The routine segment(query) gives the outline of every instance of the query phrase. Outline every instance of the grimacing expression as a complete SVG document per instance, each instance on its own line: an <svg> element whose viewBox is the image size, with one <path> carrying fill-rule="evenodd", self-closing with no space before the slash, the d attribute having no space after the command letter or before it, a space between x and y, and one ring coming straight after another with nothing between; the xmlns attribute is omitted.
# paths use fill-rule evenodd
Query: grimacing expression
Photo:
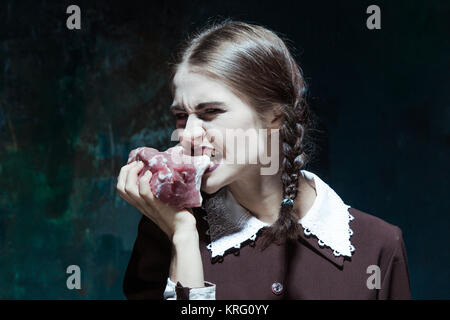
<svg viewBox="0 0 450 320"><path fill-rule="evenodd" d="M216 192L222 187L229 184L238 179L242 179L260 169L255 160L266 151L249 147L245 144L234 143L234 151L226 147L231 145L226 141L226 130L235 129L248 130L265 128L256 111L250 106L245 103L225 85L219 81L198 73L192 72L186 67L180 67L173 78L174 98L171 109L176 119L176 127L178 131L180 142L188 153L193 145L195 149L195 155L205 154L211 157L211 170L216 165L214 171L206 172L203 176L201 189L205 192L210 194ZM246 154L247 163L232 160L235 154Z"/></svg>

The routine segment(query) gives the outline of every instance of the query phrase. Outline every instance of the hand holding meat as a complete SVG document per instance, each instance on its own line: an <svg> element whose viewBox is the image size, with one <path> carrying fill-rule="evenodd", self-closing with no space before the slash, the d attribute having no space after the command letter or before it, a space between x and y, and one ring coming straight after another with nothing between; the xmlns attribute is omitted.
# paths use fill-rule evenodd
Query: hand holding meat
<svg viewBox="0 0 450 320"><path fill-rule="evenodd" d="M184 155L182 146L178 145L163 152L153 148L143 147L138 148L131 151L128 158L128 163L139 160L144 162L144 167L139 173L139 177L143 176L147 170L151 170L152 176L150 183L151 189L156 198L169 205L181 208L201 207L202 199L200 190L202 177L205 171L210 164L210 159L207 155L194 156Z"/></svg>
<svg viewBox="0 0 450 320"><path fill-rule="evenodd" d="M200 206L202 201L200 193L201 178L209 163L208 156L192 157L187 161L188 156L182 155L182 147L178 146L170 149L165 152L160 152L155 149L143 147L131 151L128 160L128 164L122 167L118 178L117 191L121 197L153 221L173 242L176 235L182 238L196 232L196 221L189 208Z"/></svg>

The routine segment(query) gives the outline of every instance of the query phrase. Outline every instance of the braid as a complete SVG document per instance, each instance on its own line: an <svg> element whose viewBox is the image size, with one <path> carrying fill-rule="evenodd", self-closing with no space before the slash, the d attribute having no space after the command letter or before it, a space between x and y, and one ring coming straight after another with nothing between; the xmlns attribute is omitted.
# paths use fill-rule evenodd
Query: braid
<svg viewBox="0 0 450 320"><path fill-rule="evenodd" d="M307 160L304 145L305 134L307 127L309 113L305 98L306 88L299 69L294 62L293 73L293 91L295 92L292 105L288 105L283 108L284 120L280 128L281 152L281 177L283 188L283 199L289 198L294 201L298 193L299 176ZM261 244L262 248L266 248L270 243L274 242L278 243L283 240L290 239L294 240L298 238L301 228L298 222L299 216L297 210L292 206L280 206L279 216L275 223L266 229L263 235Z"/></svg>

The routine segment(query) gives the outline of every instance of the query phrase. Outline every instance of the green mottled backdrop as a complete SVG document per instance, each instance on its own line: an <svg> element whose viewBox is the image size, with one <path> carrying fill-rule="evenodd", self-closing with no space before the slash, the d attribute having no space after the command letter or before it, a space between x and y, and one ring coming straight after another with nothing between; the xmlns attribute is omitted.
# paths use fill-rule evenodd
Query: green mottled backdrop
<svg viewBox="0 0 450 320"><path fill-rule="evenodd" d="M0 299L123 299L122 280L136 235L139 212L120 199L115 191L116 178L131 149L143 145L168 148L173 123L168 110L171 99L168 83L168 63L178 43L188 32L204 24L210 16L232 17L263 24L286 35L298 49L297 56L309 83L311 104L322 120L321 152L312 166L349 204L400 226L404 233L410 266L412 292L414 298L449 298L449 254L445 246L448 242L450 118L449 79L449 29L450 6L448 1L377 1L382 11L382 30L370 31L365 27L367 1L221 1L15 1L7 0L0 3ZM71 31L66 28L66 7L71 4L79 4L82 14L82 30ZM66 286L66 267L73 264L79 265L82 273L82 290L68 290Z"/></svg>

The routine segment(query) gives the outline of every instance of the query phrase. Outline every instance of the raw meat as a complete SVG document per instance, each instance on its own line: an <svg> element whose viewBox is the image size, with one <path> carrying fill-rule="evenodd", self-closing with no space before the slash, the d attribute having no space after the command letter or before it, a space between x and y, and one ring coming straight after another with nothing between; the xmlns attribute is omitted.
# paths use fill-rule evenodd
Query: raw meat
<svg viewBox="0 0 450 320"><path fill-rule="evenodd" d="M144 162L144 166L139 173L139 177L143 176L148 169L153 173L150 182L151 190L156 198L169 205L180 208L189 208L202 206L202 197L200 191L201 183L201 179L210 162L210 158L206 155L196 156L190 156L183 154L183 147L178 145L163 152L158 151L157 149L146 147L141 147L131 151L128 158L128 163L140 160Z"/></svg>

